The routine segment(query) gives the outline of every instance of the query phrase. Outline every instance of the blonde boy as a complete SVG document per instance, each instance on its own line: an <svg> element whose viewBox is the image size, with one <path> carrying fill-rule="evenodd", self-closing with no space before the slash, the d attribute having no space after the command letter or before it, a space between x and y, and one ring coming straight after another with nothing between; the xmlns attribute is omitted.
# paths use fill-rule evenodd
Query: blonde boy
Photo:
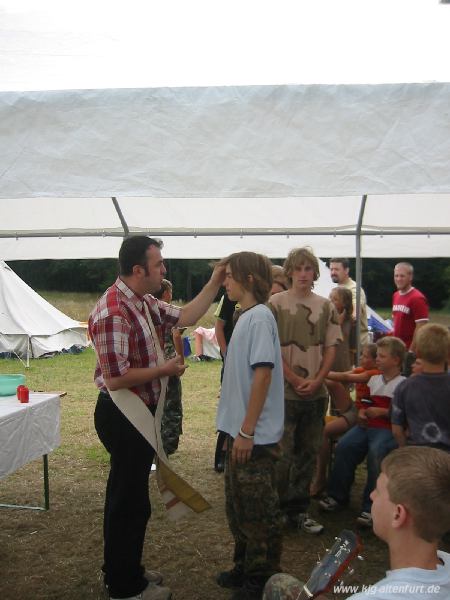
<svg viewBox="0 0 450 600"><path fill-rule="evenodd" d="M372 585L367 582L361 591L351 596L348 600L447 600L450 596L450 554L438 550L440 539L450 528L450 505L448 498L450 487L450 455L437 449L424 447L408 447L395 450L384 459L372 498L373 529L375 534L389 546L390 568L385 578ZM300 581L288 575L278 573L268 581L263 595L264 600L296 600L306 594Z"/></svg>
<svg viewBox="0 0 450 600"><path fill-rule="evenodd" d="M450 333L444 326L436 324L426 324L416 332L416 349L417 357L421 363L421 371L401 384L395 392L392 404L392 431L400 447L406 444L432 446L450 452L450 375L447 369L450 350Z"/></svg>
<svg viewBox="0 0 450 600"><path fill-rule="evenodd" d="M285 428L282 442L283 458L279 466L280 495L281 505L287 525L316 535L323 531L323 526L309 516L307 511L310 503L310 489L322 436L323 425L328 401L325 379L335 359L335 348L342 336L335 307L329 300L314 293L313 288L320 274L318 260L309 247L292 249L283 265L290 285L288 290L271 296L270 301L277 322L282 352L285 384Z"/></svg>
<svg viewBox="0 0 450 600"><path fill-rule="evenodd" d="M381 373L370 378L368 385L371 394L366 400L365 407L358 411L358 424L347 432L337 443L334 462L328 485L328 496L318 503L322 509L330 512L348 503L356 469L367 455L367 481L363 494L362 511L356 522L362 526L372 526L370 495L375 486L379 472L381 460L397 445L391 431L389 415L390 405L395 389L405 379L400 375L406 349L404 344L399 338L385 337L378 341L376 364Z"/></svg>

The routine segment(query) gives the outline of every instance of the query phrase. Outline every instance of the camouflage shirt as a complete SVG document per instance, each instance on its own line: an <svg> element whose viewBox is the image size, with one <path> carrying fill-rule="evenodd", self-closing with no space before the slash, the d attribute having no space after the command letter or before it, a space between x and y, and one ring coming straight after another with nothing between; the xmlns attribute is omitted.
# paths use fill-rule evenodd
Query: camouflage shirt
<svg viewBox="0 0 450 600"><path fill-rule="evenodd" d="M296 297L291 289L284 292L278 293L271 297L269 302L277 322L283 359L293 372L304 378L314 378L320 369L323 357L323 348L333 346L343 339L335 306L327 299L313 293L309 296L301 298ZM285 398L299 401L300 397L285 379ZM313 396L304 400L312 400L326 395L326 390L323 384Z"/></svg>

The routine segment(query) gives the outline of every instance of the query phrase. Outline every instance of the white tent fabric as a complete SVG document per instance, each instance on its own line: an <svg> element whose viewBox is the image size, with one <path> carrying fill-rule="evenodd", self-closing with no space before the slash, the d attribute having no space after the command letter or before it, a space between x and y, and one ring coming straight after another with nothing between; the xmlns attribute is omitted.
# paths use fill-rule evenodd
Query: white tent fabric
<svg viewBox="0 0 450 600"><path fill-rule="evenodd" d="M109 19L105 20L98 6L81 2L68 21L59 3L2 0L6 8L0 23L2 80L0 84L0 155L0 256L5 259L95 257L116 256L123 234L144 232L163 238L166 258L215 257L243 249L261 251L273 257L285 256L290 248L307 243L321 256L450 256L450 73L446 41L450 18L449 6L430 7L429 0L378 1L376 10L364 0L354 1L346 8L333 2L249 2L245 7L231 0L220 14L220 24L236 23L234 8L239 11L239 24L231 45L229 29L220 30L208 9L212 3L194 2L187 8L180 2L152 3L146 19L139 2L131 0L124 13L107 4ZM183 27L174 28L173 14L182 19Z"/></svg>
<svg viewBox="0 0 450 600"><path fill-rule="evenodd" d="M286 198L302 196L359 196L366 194L444 193L450 191L450 121L448 117L450 83L425 84L276 86L88 90L6 93L0 94L0 117L3 127L1 146L4 166L1 181L1 198L146 196L154 198Z"/></svg>
<svg viewBox="0 0 450 600"><path fill-rule="evenodd" d="M36 358L45 354L69 349L74 345L87 347L86 327L62 313L44 299L19 278L5 262L0 261L0 353L13 353L21 357L31 356Z"/></svg>
<svg viewBox="0 0 450 600"><path fill-rule="evenodd" d="M319 256L355 256L355 243L361 199L356 197L318 198L303 197L278 199L260 198L191 198L182 200L169 198L120 198L116 199L130 233L148 233L164 240L164 257L169 258L217 258L234 251L247 250L259 251L273 257L284 257L292 247L309 244ZM117 256L124 230L112 200L107 198L23 198L12 201L0 200L0 255L6 260L53 258L97 258ZM392 195L368 197L362 227L362 255L368 257L429 257L450 255L450 194L428 195Z"/></svg>

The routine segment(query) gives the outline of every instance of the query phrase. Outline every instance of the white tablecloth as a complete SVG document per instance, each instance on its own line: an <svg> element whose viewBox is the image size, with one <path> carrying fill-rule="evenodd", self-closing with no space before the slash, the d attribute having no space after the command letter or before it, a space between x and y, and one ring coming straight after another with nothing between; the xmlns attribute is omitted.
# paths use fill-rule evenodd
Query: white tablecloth
<svg viewBox="0 0 450 600"><path fill-rule="evenodd" d="M29 462L50 452L60 445L60 399L59 394L30 393L30 400L28 404L21 404L15 396L0 397L0 479L12 473Z"/></svg>

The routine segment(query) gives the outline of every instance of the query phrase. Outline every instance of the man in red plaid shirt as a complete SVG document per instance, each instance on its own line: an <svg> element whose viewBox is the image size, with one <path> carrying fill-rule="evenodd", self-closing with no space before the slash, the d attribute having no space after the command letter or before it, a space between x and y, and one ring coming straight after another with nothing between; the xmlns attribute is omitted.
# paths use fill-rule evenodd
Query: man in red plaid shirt
<svg viewBox="0 0 450 600"><path fill-rule="evenodd" d="M114 391L127 388L136 393L154 415L161 391L160 378L173 375L181 376L186 370L179 355L158 365L156 348L147 321L149 314L162 348L174 326L182 327L193 325L205 313L217 294L224 278L223 266L215 268L211 279L194 299L181 309L156 299L151 294L159 291L166 271L161 253L162 242L146 236L137 236L124 239L119 254L119 277L98 301L89 318L89 332L98 356L95 374L95 382L100 391L95 411L95 426L100 439L110 455L110 471L106 491L104 515L104 581L111 598L141 598L145 600L167 600L172 596L169 588L160 586L163 577L155 571L146 571L141 562L146 527L151 513L148 481L155 450L128 420L111 399L108 390Z"/></svg>

